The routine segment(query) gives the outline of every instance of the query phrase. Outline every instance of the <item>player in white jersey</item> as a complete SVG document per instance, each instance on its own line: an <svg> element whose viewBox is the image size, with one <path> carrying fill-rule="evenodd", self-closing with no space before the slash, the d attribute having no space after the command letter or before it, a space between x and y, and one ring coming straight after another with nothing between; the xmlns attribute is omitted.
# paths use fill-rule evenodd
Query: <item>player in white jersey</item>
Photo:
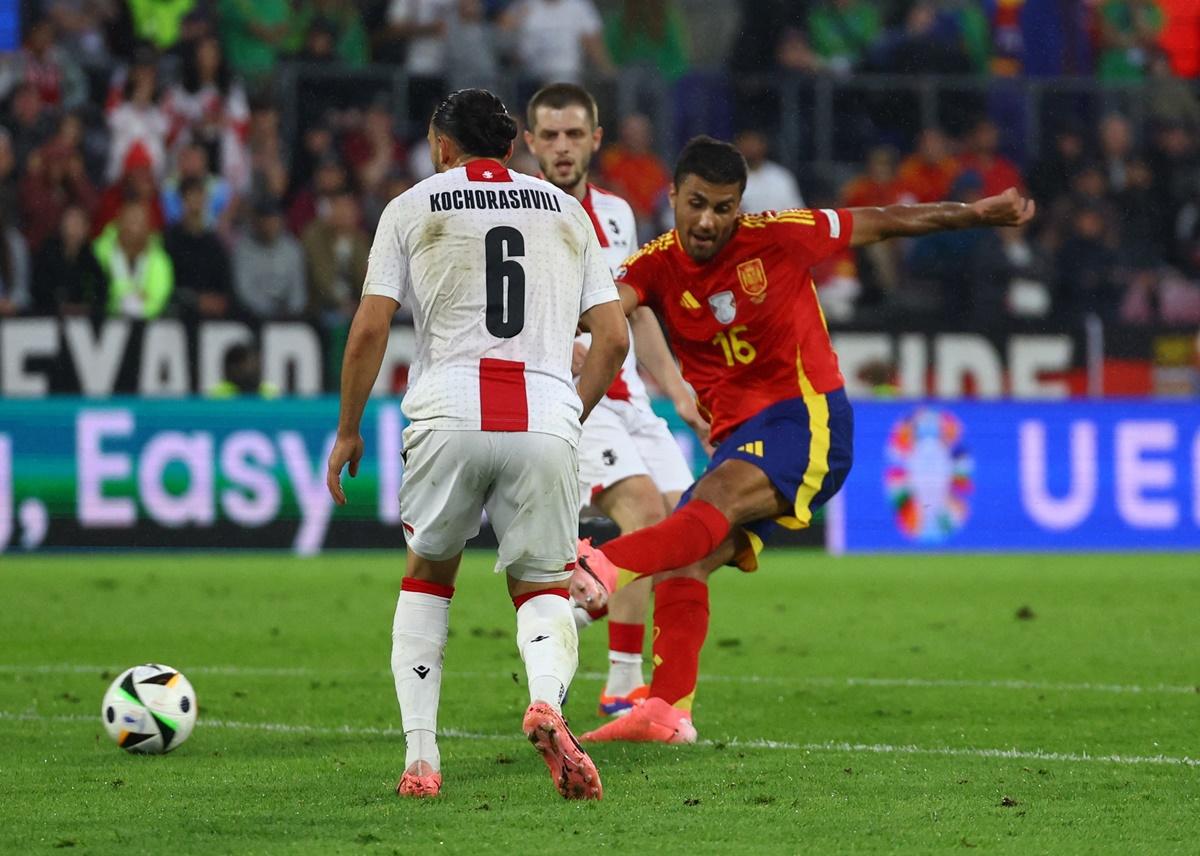
<svg viewBox="0 0 1200 856"><path fill-rule="evenodd" d="M522 724L526 735L543 756L558 790L565 798L600 798L600 775L561 717L561 702L577 666L577 635L568 596L587 598L570 580L576 568L577 444L583 421L612 382L627 350L627 331L613 282L587 215L578 202L546 182L506 170L517 125L494 94L476 88L453 93L439 106L430 123L429 144L437 173L391 201L383 213L371 251L362 302L354 318L343 362L340 423L328 467L328 486L337 504L345 504L339 473L347 463L353 477L363 450L358 424L380 367L393 315L401 304L412 310L417 351L402 409L410 424L405 433L405 474L399 502L407 543L407 567L394 619L392 666L407 744L406 770L396 789L403 796L433 796L441 791L440 757L436 741L437 713L450 600L464 545L476 535L485 509L500 541L496 570L505 572L517 615L517 643L527 670L530 702ZM593 344L575 385L570 372L576 325L591 331Z"/></svg>
<svg viewBox="0 0 1200 856"><path fill-rule="evenodd" d="M627 533L656 523L665 518L694 479L689 466L664 420L654 414L637 366L644 366L674 404L681 417L706 440L708 426L698 413L691 390L683 381L654 313L638 308L630 318L632 343L617 379L585 424L579 447L581 507L594 505ZM634 214L626 201L589 183L589 166L602 138L596 104L588 90L569 82L547 85L533 96L527 108L526 144L547 180L579 200L589 215L608 265L615 272L637 248ZM651 583L648 579L620 589L609 602L609 673L600 701L601 714L622 715L648 693L642 667L646 615ZM587 353L586 338L576 345L577 360ZM577 607L575 616L583 623L589 621L589 612ZM581 543L581 555L586 562L590 545Z"/></svg>

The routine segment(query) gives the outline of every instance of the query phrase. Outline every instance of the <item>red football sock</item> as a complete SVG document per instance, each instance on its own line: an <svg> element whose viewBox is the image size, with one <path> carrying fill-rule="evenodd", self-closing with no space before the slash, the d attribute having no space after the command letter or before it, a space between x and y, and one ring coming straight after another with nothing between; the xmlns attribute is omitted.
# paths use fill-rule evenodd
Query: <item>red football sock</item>
<svg viewBox="0 0 1200 856"><path fill-rule="evenodd" d="M609 651L636 655L640 658L643 650L645 625L641 623L623 623L610 621L608 626L609 634Z"/></svg>
<svg viewBox="0 0 1200 856"><path fill-rule="evenodd" d="M730 529L730 521L715 506L700 500L693 500L675 511L660 523L622 536L603 545L602 552L616 566L639 575L646 575L685 567L706 557L725 539Z"/></svg>
<svg viewBox="0 0 1200 856"><path fill-rule="evenodd" d="M690 711L693 703L698 676L699 656L707 634L709 619L709 594L707 583L691 578L670 578L659 583L654 589L654 637L653 648L655 665L649 694L653 697L660 697L675 706Z"/></svg>

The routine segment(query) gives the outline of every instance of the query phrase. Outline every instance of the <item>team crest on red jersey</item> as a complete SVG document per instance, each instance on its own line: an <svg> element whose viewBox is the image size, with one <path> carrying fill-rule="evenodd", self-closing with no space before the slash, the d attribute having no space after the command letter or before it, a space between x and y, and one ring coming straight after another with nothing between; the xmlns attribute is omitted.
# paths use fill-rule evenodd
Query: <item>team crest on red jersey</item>
<svg viewBox="0 0 1200 856"><path fill-rule="evenodd" d="M715 294L708 297L708 303L717 321L722 324L726 325L732 322L736 315L736 306L734 294L730 289Z"/></svg>
<svg viewBox="0 0 1200 856"><path fill-rule="evenodd" d="M742 263L737 266L737 275L743 291L749 296L754 303L761 303L764 298L768 283L762 259L757 258Z"/></svg>

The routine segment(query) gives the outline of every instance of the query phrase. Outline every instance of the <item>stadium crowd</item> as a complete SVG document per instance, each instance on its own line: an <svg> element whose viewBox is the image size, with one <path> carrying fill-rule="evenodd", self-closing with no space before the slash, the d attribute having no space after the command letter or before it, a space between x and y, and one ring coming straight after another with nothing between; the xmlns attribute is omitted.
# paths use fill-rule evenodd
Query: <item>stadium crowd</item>
<svg viewBox="0 0 1200 856"><path fill-rule="evenodd" d="M309 320L342 330L354 311L374 227L387 201L430 173L423 120L447 89L469 84L509 87L519 98L550 79L602 81L633 73L669 89L686 109L689 79L730 79L727 123L751 167L745 210L979 198L1015 184L1032 192L1043 212L1029 230L962 232L848 253L817 272L824 305L834 321L870 319L901 310L949 327L1015 322L1074 323L1090 312L1116 324L1200 324L1200 102L1192 76L1200 46L1166 27L1171 0L1091 0L1071 20L1029 22L1037 4L954 0L693 3L688 0L374 0L40 0L22 22L21 44L0 59L0 313ZM838 110L838 121L864 154L850 177L795 175L779 145L776 102L761 98L763 73L850 79L851 74L1087 74L1107 83L1139 85L1137 114L1123 100L1055 110L1042 151L1014 156L1011 130L985 100L926 128L908 114L903 137L873 125L870 111ZM596 179L632 203L643 240L668 227L665 199L671 169L650 117L633 109L610 117ZM302 99L299 122L287 122L276 82L287 61L352 75L367 66L402 70L405 92L382 91L338 109L336 87ZM731 21L724 39L695 32L716 9ZM537 170L520 146L513 168ZM1053 50L1026 34L1035 25Z"/></svg>

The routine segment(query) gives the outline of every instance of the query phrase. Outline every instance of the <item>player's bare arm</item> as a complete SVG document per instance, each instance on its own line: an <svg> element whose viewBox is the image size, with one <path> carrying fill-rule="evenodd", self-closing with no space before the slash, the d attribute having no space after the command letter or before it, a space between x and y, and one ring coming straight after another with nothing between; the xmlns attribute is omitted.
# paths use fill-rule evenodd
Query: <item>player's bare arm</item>
<svg viewBox="0 0 1200 856"><path fill-rule="evenodd" d="M584 421L611 385L621 367L629 347L628 327L619 301L609 301L592 307L580 317L580 327L592 335L592 342L581 368L577 388L584 407L580 421Z"/></svg>
<svg viewBox="0 0 1200 856"><path fill-rule="evenodd" d="M704 446L708 446L709 424L699 413L692 390L684 381L674 357L671 352L657 318L649 307L639 306L629 316L638 360L671 401L681 419L692 428Z"/></svg>
<svg viewBox="0 0 1200 856"><path fill-rule="evenodd" d="M1010 188L1003 193L971 203L949 202L889 206L881 208L851 208L854 219L854 226L851 245L856 247L896 237L915 237L942 231L989 227L1013 227L1022 225L1032 220L1036 211L1035 201L1022 196L1015 188Z"/></svg>
<svg viewBox="0 0 1200 856"><path fill-rule="evenodd" d="M337 505L346 505L346 499L340 480L341 470L348 465L350 476L355 478L364 449L359 429L363 412L381 366L387 343L392 318L399 305L394 299L376 295L368 295L363 298L353 319L346 347L342 369L340 411L336 439L328 460L327 473L327 487Z"/></svg>
<svg viewBox="0 0 1200 856"><path fill-rule="evenodd" d="M631 287L623 283L616 283L620 299L621 310L625 316L631 316L640 305L640 301L636 291Z"/></svg>

